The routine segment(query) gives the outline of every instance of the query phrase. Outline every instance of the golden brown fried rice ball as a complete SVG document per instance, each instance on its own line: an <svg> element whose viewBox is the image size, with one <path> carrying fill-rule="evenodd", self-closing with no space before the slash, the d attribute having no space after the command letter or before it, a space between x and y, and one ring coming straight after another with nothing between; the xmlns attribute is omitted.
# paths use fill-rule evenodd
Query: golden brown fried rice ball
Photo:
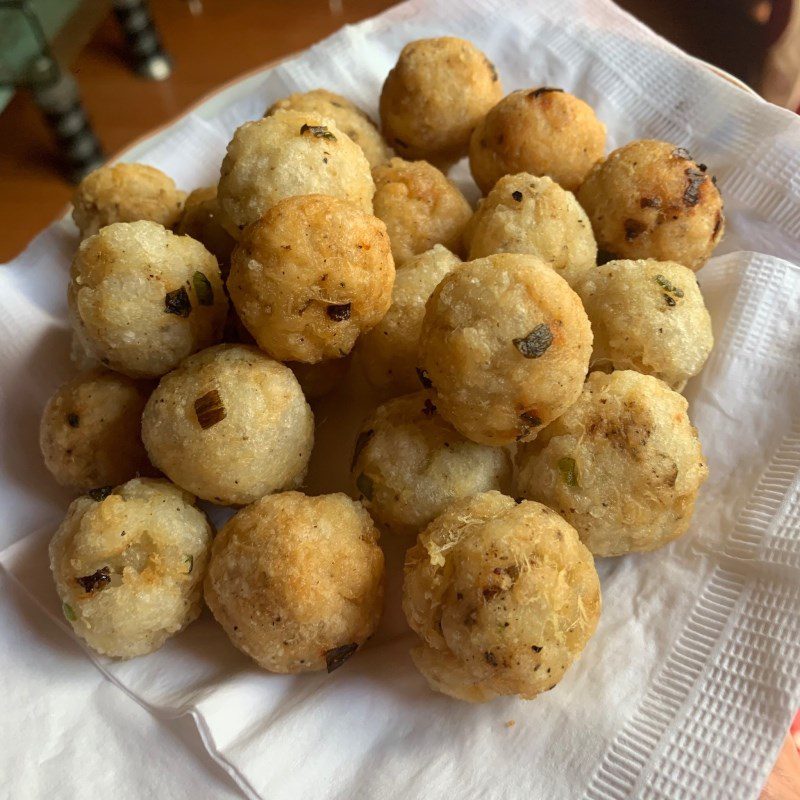
<svg viewBox="0 0 800 800"><path fill-rule="evenodd" d="M151 470L140 435L141 416L151 388L126 376L99 369L80 374L61 386L49 400L43 412L40 427L40 445L46 466L58 483L82 491L117 484Z"/></svg>
<svg viewBox="0 0 800 800"><path fill-rule="evenodd" d="M393 157L389 162L372 170L376 191L374 199L375 214L386 224L395 261L398 266L416 255L426 252L438 243L453 251L460 254L462 247L462 232L472 213L470 205L460 191L441 171L424 161L406 161Z"/></svg>
<svg viewBox="0 0 800 800"><path fill-rule="evenodd" d="M650 260L629 261L621 260L609 262L588 274L578 289L591 323L594 336L594 345L590 368L601 369L605 371L631 369L660 378L676 391L681 391L689 378L700 372L713 346L713 336L711 320L693 272L679 263Z"/></svg>
<svg viewBox="0 0 800 800"><path fill-rule="evenodd" d="M592 336L588 319L579 298L559 275L540 259L532 255L500 254L466 263L444 278L428 301L419 344L420 366L425 372L440 413L464 435L477 442L499 446L533 439L542 427L564 412L580 394L591 354Z"/></svg>
<svg viewBox="0 0 800 800"><path fill-rule="evenodd" d="M223 213L222 220L231 234L238 238L243 229L260 218L281 199L297 195L324 194L351 201L362 211L372 214L372 199L375 189L368 162L361 149L328 118L315 113L285 110L259 120L246 123L238 128L229 144L222 164L218 192L218 201Z"/></svg>
<svg viewBox="0 0 800 800"><path fill-rule="evenodd" d="M396 533L416 533L439 514L454 500L494 489L508 491L511 485L511 459L506 449L477 444L466 439L439 415L427 392L422 391L391 400L378 407L364 424L357 438L352 467L354 481L362 502L376 521Z"/></svg>
<svg viewBox="0 0 800 800"><path fill-rule="evenodd" d="M417 356L419 337L425 312L425 303L442 278L461 264L460 260L442 245L436 245L432 249L410 259L397 269L390 308L378 324L360 338L357 347L359 362L369 383L375 387L396 394L412 392L420 387L420 379L417 370L418 360Z"/></svg>
<svg viewBox="0 0 800 800"><path fill-rule="evenodd" d="M195 507L193 496L164 480L134 479L113 490L108 489L75 499L49 545L50 563L64 614L75 632L93 649L108 656L129 658L156 651L171 636L183 629L200 614L202 599L202 585L213 532L205 515Z"/></svg>
<svg viewBox="0 0 800 800"><path fill-rule="evenodd" d="M550 265L574 288L582 276L596 266L597 248L589 219L571 192L566 191L548 177L537 177L528 173L503 176L479 206L465 232L468 242L470 260L502 252L527 253L537 256Z"/></svg>
<svg viewBox="0 0 800 800"><path fill-rule="evenodd" d="M594 167L577 193L578 199L591 220L598 246L613 257L625 259L655 259L661 261L675 261L697 271L708 259L724 233L723 202L713 179L704 164L697 164L686 150L665 142L653 140L636 140L616 150Z"/></svg>
<svg viewBox="0 0 800 800"><path fill-rule="evenodd" d="M548 176L569 191L575 191L594 164L603 156L606 132L605 126L598 120L590 106L578 98L560 89L541 87L512 92L491 109L472 134L469 150L470 168L474 179L485 195L503 175L525 172L538 176Z"/></svg>
<svg viewBox="0 0 800 800"><path fill-rule="evenodd" d="M285 363L293 372L307 400L314 400L326 395L336 388L344 379L350 367L350 358L339 358L318 362L313 364L291 361Z"/></svg>
<svg viewBox="0 0 800 800"><path fill-rule="evenodd" d="M653 377L626 370L609 374L592 372L578 401L518 454L518 491L522 496L543 502L560 512L577 530L583 542L597 556L612 556L658 548L682 535L688 527L698 491L708 474L697 433L687 417L687 400Z"/></svg>
<svg viewBox="0 0 800 800"><path fill-rule="evenodd" d="M103 166L93 171L82 180L74 192L72 217L79 229L82 239L95 234L103 227L116 222L134 222L140 220L149 220L170 228L178 220L186 197L185 193L177 189L173 180L158 169L147 165L123 163Z"/></svg>
<svg viewBox="0 0 800 800"><path fill-rule="evenodd" d="M217 188L215 186L196 189L190 193L186 200L180 219L175 227L175 232L180 235L187 235L200 242L216 257L223 272L223 277L227 276L227 269L235 240L227 231L220 220L221 215L217 199Z"/></svg>
<svg viewBox="0 0 800 800"><path fill-rule="evenodd" d="M487 112L504 94L494 65L469 41L453 37L414 40L403 48L396 64L385 79L380 100L380 113L383 132L388 142L401 156L412 159L424 159L441 165L452 163L466 154L471 132Z"/></svg>
<svg viewBox="0 0 800 800"><path fill-rule="evenodd" d="M311 363L348 355L360 334L377 324L389 308L395 270L385 225L377 218L340 199L319 195L286 198L275 205L257 222L247 228L234 252L228 289L240 318L261 348L277 359Z"/></svg>
<svg viewBox="0 0 800 800"><path fill-rule="evenodd" d="M411 652L415 662L433 689L465 701L483 702L499 695L518 695L527 700L555 687L584 648L597 627L601 606L600 585L591 554L581 543L575 530L551 509L534 502L517 502L497 492L488 492L454 502L421 533L416 544L406 555L403 607L410 626L424 642Z"/></svg>
<svg viewBox="0 0 800 800"><path fill-rule="evenodd" d="M245 505L268 493L298 486L304 477L313 444L314 432L313 415L291 370L252 347L228 344L207 349L187 359L174 371L163 377L145 407L142 423L142 437L151 461L176 483L204 499L223 505Z"/></svg>
<svg viewBox="0 0 800 800"><path fill-rule="evenodd" d="M228 304L216 259L198 242L186 236L177 236L154 222L113 223L82 242L73 260L68 295L72 322L80 346L86 353L110 368L133 377L158 377L176 366L188 355L219 340L224 325Z"/></svg>
<svg viewBox="0 0 800 800"><path fill-rule="evenodd" d="M324 89L316 89L306 92L294 93L275 102L266 112L265 116L272 115L277 111L286 109L309 113L314 113L333 120L337 127L362 149L372 168L391 159L392 152L384 140L375 124L369 116L351 101L340 95Z"/></svg>
<svg viewBox="0 0 800 800"><path fill-rule="evenodd" d="M235 646L254 659L263 668L278 673L294 673L325 669L332 672L366 642L377 626L383 607L384 556L377 542L379 534L366 511L342 493L311 497L295 492L287 492L263 498L237 513L220 531L214 543L205 586L205 600Z"/></svg>

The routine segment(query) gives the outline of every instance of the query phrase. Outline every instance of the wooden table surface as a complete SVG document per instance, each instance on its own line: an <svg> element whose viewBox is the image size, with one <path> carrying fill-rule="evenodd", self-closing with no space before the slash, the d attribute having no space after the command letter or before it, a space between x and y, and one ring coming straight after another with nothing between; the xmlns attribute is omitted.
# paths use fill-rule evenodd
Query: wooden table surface
<svg viewBox="0 0 800 800"><path fill-rule="evenodd" d="M122 38L114 19L106 19L73 65L86 107L107 154L114 154L137 138L170 121L208 93L241 74L305 48L347 24L372 16L395 4L393 0L213 0L202 0L202 14L192 15L188 0L157 0L151 4L161 36L174 61L174 75L162 84L139 79L128 67ZM4 220L0 249L0 264L11 259L44 227L62 212L73 190L60 174L57 152L35 106L27 95L19 93L0 117L0 219ZM761 800L797 800L800 796L800 759L789 737Z"/></svg>

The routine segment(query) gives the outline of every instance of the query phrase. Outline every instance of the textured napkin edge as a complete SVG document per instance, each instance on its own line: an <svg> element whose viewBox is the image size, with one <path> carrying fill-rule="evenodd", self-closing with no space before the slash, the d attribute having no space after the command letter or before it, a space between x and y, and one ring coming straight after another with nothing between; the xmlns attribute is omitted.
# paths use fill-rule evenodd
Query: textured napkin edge
<svg viewBox="0 0 800 800"><path fill-rule="evenodd" d="M762 475L752 500L744 510L729 540L725 553L730 558L747 562L758 560L775 567L782 573L788 570L794 573L800 569L800 542L796 533L800 525L800 488L798 477L800 473L800 420L798 420L779 446L767 468ZM795 538L788 536L793 524L795 528ZM782 506L786 509L786 513L780 514Z"/></svg>
<svg viewBox="0 0 800 800"><path fill-rule="evenodd" d="M639 706L607 749L584 794L584 800L624 800L628 798L725 797L756 797L763 787L800 698L800 616L791 612L800 602L800 586L795 575L768 568L763 575L746 575L755 560L767 566L783 564L781 548L765 547L769 529L778 519L782 530L795 531L795 545L800 541L800 505L785 502L800 489L800 421L776 448L724 549L722 563L715 566L683 629L674 642L662 669L657 673ZM737 696L760 699L766 689L781 696L770 713L742 713L738 719L727 695L732 694L731 680L743 683ZM776 627L776 617L782 620L780 636L773 634L770 672L775 681L771 684L763 678L764 640L747 634L766 624ZM750 663L761 663L761 681L747 674ZM710 770L709 753L713 753L725 770ZM691 795L681 794L691 785Z"/></svg>

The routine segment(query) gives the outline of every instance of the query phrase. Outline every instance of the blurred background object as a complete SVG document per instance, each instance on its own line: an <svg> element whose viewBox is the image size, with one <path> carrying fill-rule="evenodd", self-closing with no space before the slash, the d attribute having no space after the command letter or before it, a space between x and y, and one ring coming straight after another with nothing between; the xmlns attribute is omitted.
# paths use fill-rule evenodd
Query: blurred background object
<svg viewBox="0 0 800 800"><path fill-rule="evenodd" d="M620 5L657 32L689 53L710 63L742 80L772 102L797 111L800 104L800 0L616 0Z"/></svg>
<svg viewBox="0 0 800 800"><path fill-rule="evenodd" d="M800 1L782 0L774 4L773 12L769 20L770 42L761 80L760 89L766 99L777 104L793 109L800 113Z"/></svg>
<svg viewBox="0 0 800 800"><path fill-rule="evenodd" d="M63 70L56 56L56 46L62 61L67 63L77 52L81 45L71 32L70 22L82 5L78 0L0 0L0 111L8 102L16 89L27 89L42 113L62 153L69 178L76 181L103 161L103 154L82 105L76 81L70 73ZM67 35L59 36L67 28Z"/></svg>
<svg viewBox="0 0 800 800"><path fill-rule="evenodd" d="M148 3L143 0L112 0L114 13L120 25L130 52L134 69L143 77L155 80L165 80L171 75L172 69L171 60L164 50L150 12Z"/></svg>
<svg viewBox="0 0 800 800"><path fill-rule="evenodd" d="M51 131L62 158L67 177L74 183L104 161L103 153L85 112L76 80L67 69L112 7L126 41L132 68L144 77L159 80L167 79L171 72L170 60L162 48L146 0L0 0L0 111L7 105L16 90L29 90Z"/></svg>
<svg viewBox="0 0 800 800"><path fill-rule="evenodd" d="M767 25L775 7L784 0L617 0L617 3L657 32L687 52L710 63L742 80L753 88L757 88L767 45Z"/></svg>

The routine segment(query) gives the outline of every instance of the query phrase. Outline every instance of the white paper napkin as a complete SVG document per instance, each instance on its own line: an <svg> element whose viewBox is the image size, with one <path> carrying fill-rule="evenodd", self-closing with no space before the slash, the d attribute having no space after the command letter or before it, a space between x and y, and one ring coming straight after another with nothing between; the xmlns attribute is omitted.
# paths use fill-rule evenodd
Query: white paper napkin
<svg viewBox="0 0 800 800"><path fill-rule="evenodd" d="M207 615L154 655L128 662L95 659L111 680L159 715L192 714L209 751L251 797L270 798L579 798L754 798L763 785L800 694L800 268L800 171L800 120L749 95L671 47L605 0L476 0L446 5L414 1L340 33L290 61L218 96L163 134L132 149L127 158L155 164L188 188L212 182L231 132L287 92L324 86L344 93L374 112L382 79L406 40L450 33L473 39L496 63L506 90L544 84L561 86L587 99L608 125L610 148L633 138L663 138L687 147L718 175L729 222L721 254L701 271L700 280L714 320L717 345L703 373L687 390L711 471L688 536L659 552L599 562L605 606L597 635L557 689L530 703L509 699L475 707L432 694L407 657L411 640L398 603L402 543L385 541L391 575L385 619L373 643L334 675L274 676L258 671L232 647ZM0 555L0 564L57 621L61 615L46 563L46 544L67 503L41 465L35 436L40 408L68 372L64 290L75 231L63 222L42 234L18 260L0 271L0 352L3 467L0 494L8 539L20 539ZM343 488L354 427L367 400L352 386L315 408L321 425L309 487L315 491ZM463 163L454 171L474 197ZM330 413L341 404L349 408L346 421Z"/></svg>

